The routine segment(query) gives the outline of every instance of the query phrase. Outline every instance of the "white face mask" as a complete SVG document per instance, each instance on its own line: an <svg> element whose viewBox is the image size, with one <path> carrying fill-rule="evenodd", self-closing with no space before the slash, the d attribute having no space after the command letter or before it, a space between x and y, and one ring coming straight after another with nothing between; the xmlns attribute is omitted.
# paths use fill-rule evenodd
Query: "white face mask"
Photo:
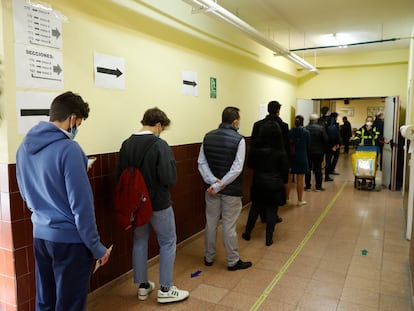
<svg viewBox="0 0 414 311"><path fill-rule="evenodd" d="M367 122L366 123L367 126L372 126L373 124L373 123L369 121Z"/></svg>

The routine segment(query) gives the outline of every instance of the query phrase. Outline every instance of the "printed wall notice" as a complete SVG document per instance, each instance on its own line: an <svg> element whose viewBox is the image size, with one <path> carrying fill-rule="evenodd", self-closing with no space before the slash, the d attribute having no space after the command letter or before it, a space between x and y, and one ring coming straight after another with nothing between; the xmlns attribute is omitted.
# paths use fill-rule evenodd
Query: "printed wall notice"
<svg viewBox="0 0 414 311"><path fill-rule="evenodd" d="M182 73L182 92L184 95L193 96L198 96L198 72L184 71Z"/></svg>
<svg viewBox="0 0 414 311"><path fill-rule="evenodd" d="M125 89L125 62L123 58L98 53L94 53L94 63L95 85L96 87L118 89Z"/></svg>
<svg viewBox="0 0 414 311"><path fill-rule="evenodd" d="M49 8L44 5L36 4L32 4L27 1L21 0L14 0L13 3L14 28L15 36L15 42L29 44L51 47L61 49L62 47L62 24L60 16L60 13Z"/></svg>
<svg viewBox="0 0 414 311"><path fill-rule="evenodd" d="M64 89L63 66L63 57L61 52L56 50L39 48L29 45L15 44L16 80L16 86L24 88Z"/></svg>
<svg viewBox="0 0 414 311"><path fill-rule="evenodd" d="M17 111L18 133L23 135L27 133L34 125L41 121L49 121L49 110L52 100L59 94L55 93L35 92L16 92L16 107Z"/></svg>

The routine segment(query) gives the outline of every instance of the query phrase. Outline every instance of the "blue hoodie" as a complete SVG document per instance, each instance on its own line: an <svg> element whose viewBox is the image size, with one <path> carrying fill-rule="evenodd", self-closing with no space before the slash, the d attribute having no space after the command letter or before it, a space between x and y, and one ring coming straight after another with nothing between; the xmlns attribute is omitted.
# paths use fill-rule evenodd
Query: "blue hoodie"
<svg viewBox="0 0 414 311"><path fill-rule="evenodd" d="M106 248L100 241L95 219L92 189L87 174L87 158L77 142L70 139L66 133L52 123L48 122L41 122L30 130L17 151L16 163L17 179L20 192L32 214L31 218L33 225L33 237L60 243L84 243L96 259L105 256Z"/></svg>

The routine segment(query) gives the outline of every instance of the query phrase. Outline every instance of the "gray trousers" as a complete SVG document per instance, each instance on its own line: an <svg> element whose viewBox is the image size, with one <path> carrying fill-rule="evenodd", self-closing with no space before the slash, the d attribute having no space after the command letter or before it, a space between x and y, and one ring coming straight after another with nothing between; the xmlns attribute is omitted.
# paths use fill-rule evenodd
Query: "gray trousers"
<svg viewBox="0 0 414 311"><path fill-rule="evenodd" d="M205 239L205 257L207 261L211 262L215 259L216 252L217 230L220 218L222 219L222 236L226 254L226 258L228 266L232 266L236 264L240 258L238 250L238 239L236 229L237 223L242 207L241 197L231 196L219 194L213 195L206 192L205 194L206 206L206 216Z"/></svg>

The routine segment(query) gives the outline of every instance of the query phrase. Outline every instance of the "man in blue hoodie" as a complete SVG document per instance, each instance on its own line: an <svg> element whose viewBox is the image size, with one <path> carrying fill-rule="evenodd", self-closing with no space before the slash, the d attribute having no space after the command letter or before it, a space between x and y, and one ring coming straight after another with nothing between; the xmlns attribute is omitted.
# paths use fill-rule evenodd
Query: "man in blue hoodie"
<svg viewBox="0 0 414 311"><path fill-rule="evenodd" d="M96 224L94 209L93 195L87 174L87 158L78 143L73 140L82 121L88 117L89 107L80 96L71 92L65 92L54 99L50 108L50 122L40 122L29 131L17 151L16 166L18 184L21 195L32 215L34 246L36 289L36 310L77 310L85 310L91 272L94 259L98 259L102 266L109 260L110 250L101 243Z"/></svg>

